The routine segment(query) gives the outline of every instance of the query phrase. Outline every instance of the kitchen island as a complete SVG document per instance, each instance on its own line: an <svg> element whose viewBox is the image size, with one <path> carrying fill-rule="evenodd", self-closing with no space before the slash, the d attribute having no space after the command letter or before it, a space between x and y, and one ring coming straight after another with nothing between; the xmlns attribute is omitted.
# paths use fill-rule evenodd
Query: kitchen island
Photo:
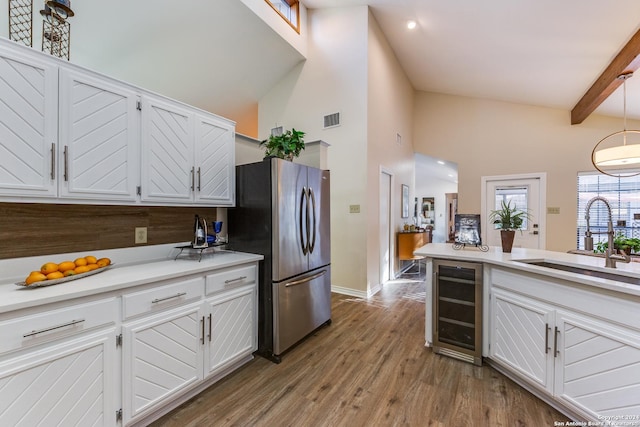
<svg viewBox="0 0 640 427"><path fill-rule="evenodd" d="M449 260L482 264L482 355L484 360L550 404L576 420L599 422L613 421L610 425L640 425L640 265L636 263L618 263L616 269L605 268L603 258L541 250L514 248L512 253L503 253L499 247L490 247L486 253L474 248L454 250L452 244L428 244L416 250L414 254L427 257L427 296L433 295L434 278L433 260ZM433 299L427 297L425 337L427 346L433 345ZM583 274L547 266L565 267Z"/></svg>
<svg viewBox="0 0 640 427"><path fill-rule="evenodd" d="M0 260L0 358L0 400L6 403L0 411L0 425L145 425L162 415L251 360L257 347L257 283L259 255L219 250L177 257L180 244L98 251L92 255L111 258L113 266L99 273L76 280L43 287L24 287L14 284L47 261L58 262L88 255L80 253Z"/></svg>

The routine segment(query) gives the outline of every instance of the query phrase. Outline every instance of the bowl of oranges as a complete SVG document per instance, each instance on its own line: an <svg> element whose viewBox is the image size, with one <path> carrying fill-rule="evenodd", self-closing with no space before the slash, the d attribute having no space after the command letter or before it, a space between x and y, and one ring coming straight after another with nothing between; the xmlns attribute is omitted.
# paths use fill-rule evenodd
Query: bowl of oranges
<svg viewBox="0 0 640 427"><path fill-rule="evenodd" d="M39 270L34 270L27 276L23 282L15 283L19 286L34 287L48 286L82 278L91 275L104 271L113 265L109 258L102 258L98 259L94 256L89 255L77 258L72 261L69 260L58 263L52 262L47 262L41 266Z"/></svg>

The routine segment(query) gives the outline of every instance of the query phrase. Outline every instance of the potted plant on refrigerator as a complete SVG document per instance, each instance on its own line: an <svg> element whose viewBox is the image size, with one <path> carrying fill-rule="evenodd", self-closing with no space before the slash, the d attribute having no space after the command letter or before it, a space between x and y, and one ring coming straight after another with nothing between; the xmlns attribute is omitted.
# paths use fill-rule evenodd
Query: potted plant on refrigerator
<svg viewBox="0 0 640 427"><path fill-rule="evenodd" d="M502 251L506 253L510 253L512 249L516 230L520 230L525 219L530 219L530 214L525 210L520 210L514 205L512 206L511 201L506 202L502 200L500 209L494 210L490 212L489 219L490 222L497 226L501 233Z"/></svg>
<svg viewBox="0 0 640 427"><path fill-rule="evenodd" d="M265 158L276 157L290 161L299 156L301 151L305 149L304 137L305 132L296 130L294 127L290 130L288 130L279 135L271 135L265 140L261 141L260 146L265 146Z"/></svg>

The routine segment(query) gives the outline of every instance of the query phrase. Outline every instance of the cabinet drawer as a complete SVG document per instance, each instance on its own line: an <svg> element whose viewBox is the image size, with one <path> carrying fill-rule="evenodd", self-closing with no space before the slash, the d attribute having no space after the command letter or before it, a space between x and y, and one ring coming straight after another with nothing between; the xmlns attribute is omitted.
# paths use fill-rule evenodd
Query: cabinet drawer
<svg viewBox="0 0 640 427"><path fill-rule="evenodd" d="M0 334L3 338L0 342L0 353L17 350L75 334L94 328L109 324L114 324L119 316L117 298L110 298L98 301L70 306L60 309L45 311L41 313L25 316L19 316L14 319L6 321L0 323Z"/></svg>
<svg viewBox="0 0 640 427"><path fill-rule="evenodd" d="M213 293L253 283L256 281L257 270L255 265L245 267L233 268L214 273L206 276L206 294L209 295Z"/></svg>
<svg viewBox="0 0 640 427"><path fill-rule="evenodd" d="M203 294L204 277L198 277L193 279L181 281L138 292L127 294L123 296L124 318L127 319L141 314L160 311L168 308L177 306L201 298Z"/></svg>

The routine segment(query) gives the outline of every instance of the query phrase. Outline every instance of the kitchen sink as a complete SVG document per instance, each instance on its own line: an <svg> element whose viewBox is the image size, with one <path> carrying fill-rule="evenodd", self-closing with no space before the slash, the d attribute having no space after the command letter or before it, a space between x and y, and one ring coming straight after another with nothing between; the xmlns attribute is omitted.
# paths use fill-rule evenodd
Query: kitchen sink
<svg viewBox="0 0 640 427"><path fill-rule="evenodd" d="M591 269L587 267L580 267L562 264L545 260L514 260L514 261L546 268L580 274L588 276L622 282L635 285L640 285L640 278L611 272Z"/></svg>

